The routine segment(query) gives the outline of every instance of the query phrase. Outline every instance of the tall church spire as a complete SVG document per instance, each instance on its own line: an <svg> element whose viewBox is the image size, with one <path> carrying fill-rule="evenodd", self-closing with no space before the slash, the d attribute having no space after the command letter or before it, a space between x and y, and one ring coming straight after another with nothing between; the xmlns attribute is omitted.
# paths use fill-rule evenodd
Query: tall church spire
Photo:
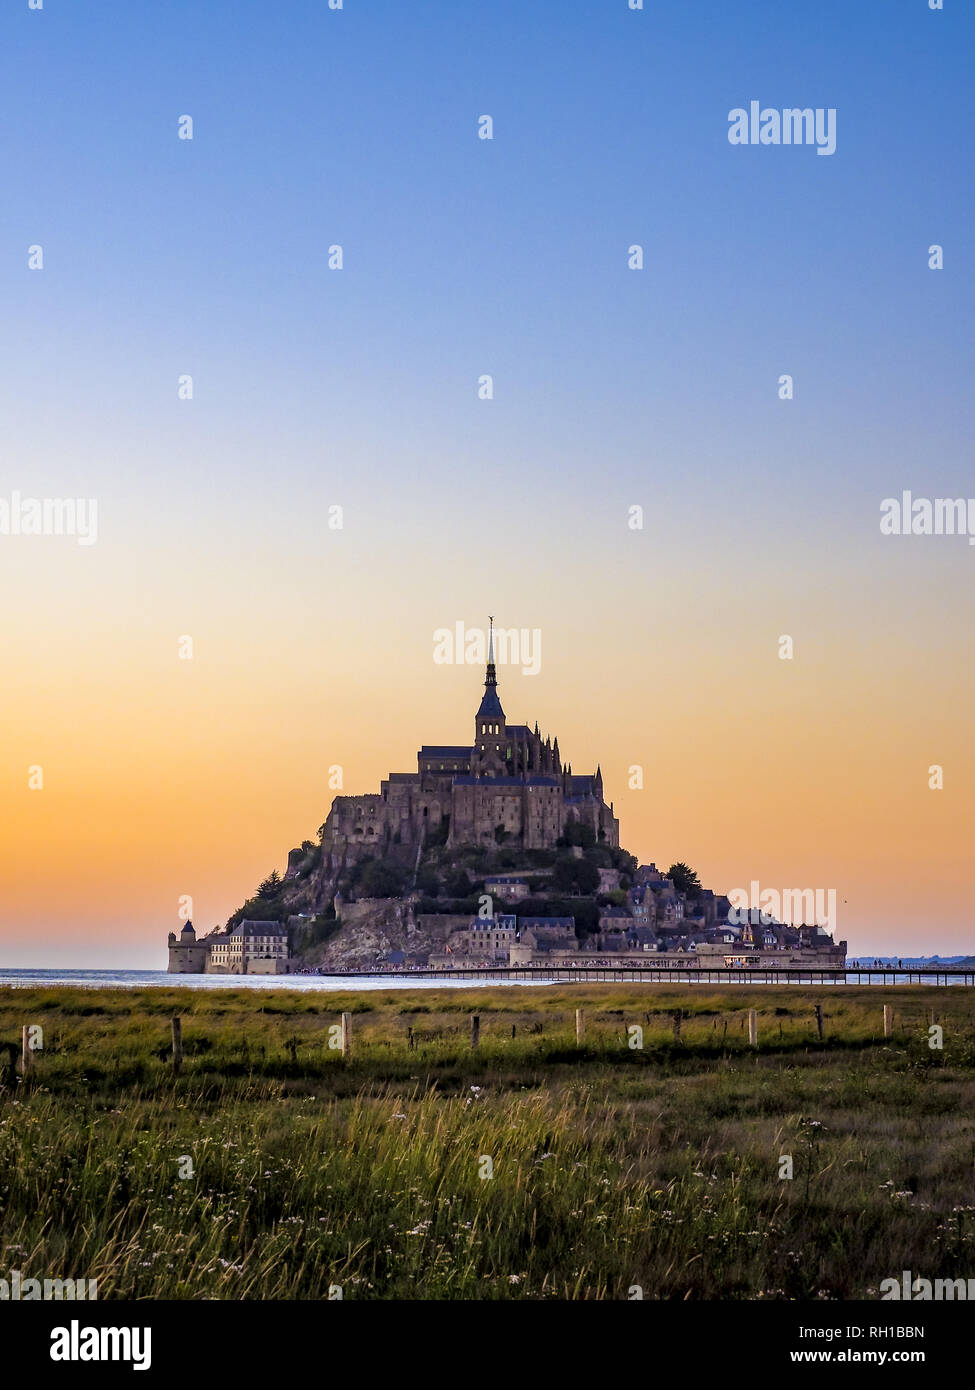
<svg viewBox="0 0 975 1390"><path fill-rule="evenodd" d="M489 616L489 643L487 661L485 684L486 691L489 687L496 687L497 684L493 637L493 616Z"/></svg>
<svg viewBox="0 0 975 1390"><path fill-rule="evenodd" d="M489 616L490 627L488 655L485 678L485 691L476 718L504 722L504 713L497 692L497 683L493 637L493 616ZM492 724L488 732L493 734L502 732L501 725ZM477 734L482 734L486 730L480 729Z"/></svg>
<svg viewBox="0 0 975 1390"><path fill-rule="evenodd" d="M475 734L471 768L476 775L496 776L504 773L507 754L505 715L498 695L493 638L493 616L491 616L488 656L483 696L475 718Z"/></svg>

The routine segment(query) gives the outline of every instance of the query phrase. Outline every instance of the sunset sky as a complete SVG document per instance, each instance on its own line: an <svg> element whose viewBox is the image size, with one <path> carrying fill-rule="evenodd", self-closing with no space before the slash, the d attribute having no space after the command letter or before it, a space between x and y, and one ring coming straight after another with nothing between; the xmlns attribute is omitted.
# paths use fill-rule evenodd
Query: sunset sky
<svg viewBox="0 0 975 1390"><path fill-rule="evenodd" d="M885 497L973 497L973 10L958 3L932 13L923 0L830 0L785 11L780 2L568 6L555 0L285 3L120 0L1 11L0 497L96 498L98 537L0 535L0 966L164 967L182 894L200 930L223 921L329 812L328 767L341 765L346 793L373 791L390 770L412 770L420 743L469 741L484 670L433 662L436 628L498 624L541 631L540 673L498 669L505 714L554 734L576 773L600 766L627 848L645 862L689 861L708 887L834 888L851 954L975 953L972 900L975 817L975 549L964 536L881 536ZM730 145L728 112L756 99L768 107L836 108L837 149ZM944 270L928 269L929 245L944 246ZM630 245L644 247L644 270L627 268ZM481 375L494 377L494 400L477 398ZM779 400L780 375L794 377L794 400ZM477 138L481 115L493 116L494 140ZM631 765L643 767L643 790L627 789Z"/></svg>

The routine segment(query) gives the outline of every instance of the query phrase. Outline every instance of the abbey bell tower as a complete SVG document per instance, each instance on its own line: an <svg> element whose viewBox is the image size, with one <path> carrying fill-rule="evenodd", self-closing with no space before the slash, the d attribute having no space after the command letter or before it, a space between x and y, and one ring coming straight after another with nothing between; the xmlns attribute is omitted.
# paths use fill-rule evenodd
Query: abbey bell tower
<svg viewBox="0 0 975 1390"><path fill-rule="evenodd" d="M472 752L472 770L484 775L503 775L506 770L506 724L504 712L498 696L493 637L493 616L491 616L484 694L475 718L474 745Z"/></svg>

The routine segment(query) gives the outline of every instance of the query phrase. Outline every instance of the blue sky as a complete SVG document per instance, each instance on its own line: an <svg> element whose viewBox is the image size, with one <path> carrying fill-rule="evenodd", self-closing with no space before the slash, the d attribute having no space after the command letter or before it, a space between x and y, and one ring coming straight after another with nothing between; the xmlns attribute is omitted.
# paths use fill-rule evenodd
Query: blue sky
<svg viewBox="0 0 975 1390"><path fill-rule="evenodd" d="M941 734L962 760L974 552L962 542L896 546L878 535L879 501L906 488L931 496L973 495L973 8L957 0L932 13L924 0L710 3L524 0L497 3L288 0L47 1L39 13L18 0L0 11L0 297L0 492L99 497L103 538L96 553L0 551L0 584L28 597L0 618L0 637L24 683L31 641L61 653L126 632L114 655L135 703L157 690L158 641L191 629L223 643L224 678L239 692L251 670L301 657L294 690L341 652L341 670L405 670L420 649L412 698L423 700L431 629L496 610L511 625L583 635L609 689L675 672L732 681L793 627L818 661L820 737L898 691L926 767ZM749 105L837 109L837 151L729 145L728 111ZM672 853L749 881L720 858L729 830L688 825ZM677 683L649 727L678 746L687 696ZM665 856L666 818L647 818L637 852ZM631 502L647 506L649 536L641 549L622 528ZM264 875L276 828L261 824L245 852ZM214 914L239 902L237 864L222 868ZM350 519L342 538L323 541L325 509L339 501ZM336 741L352 737L355 710L333 705ZM721 684L696 691L702 713L721 711ZM404 709L403 746L432 733ZM191 407L175 397L182 373L195 378ZM495 400L477 402L476 380L493 375ZM929 244L944 245L945 270L927 269ZM628 761L629 727L620 729L616 776ZM44 246L44 272L26 269L31 244ZM905 816L890 843L910 845L914 824ZM795 400L777 399L780 374L794 376ZM626 268L632 243L644 246L644 270ZM341 273L326 268L329 245L344 249ZM494 140L476 138L481 115L494 118ZM177 140L177 119L189 114L195 138ZM813 882L836 883L825 844L822 870ZM545 694L579 712L560 683ZM310 794L302 825L324 818Z"/></svg>
<svg viewBox="0 0 975 1390"><path fill-rule="evenodd" d="M526 449L546 482L585 472L594 447L611 452L619 474L646 470L633 436L643 432L699 455L731 431L753 444L740 472L764 483L782 419L764 385L784 370L796 377L796 416L830 422L830 459L809 440L817 472L847 474L844 440L881 434L880 470L945 426L947 484L970 432L968 333L972 147L971 42L975 18L958 3L932 14L921 0L818 4L784 20L781 3L707 4L493 4L292 3L60 5L50 0L42 13L8 5L0 19L5 113L1 223L8 336L4 377L14 430L45 400L102 434L102 409L110 400L120 427L167 430L171 373L195 368L201 405L247 438L293 436L296 469L314 477L316 432L361 437L365 403L376 448L423 446L436 479L446 483L465 426L468 383L485 369L495 374L498 423L516 476ZM734 149L727 144L727 111L754 98L766 105L836 106L839 149L828 159L809 149ZM22 272L25 242L45 245L44 293ZM933 277L924 264L932 240L946 245L947 271ZM645 245L646 270L628 272L624 254L631 241ZM325 270L326 248L338 241L346 250L343 274ZM475 118L486 111L495 119L495 140L476 141ZM43 335L48 369L39 380L29 349ZM175 140L176 117L194 116L193 144ZM436 413L440 449L416 423L427 411ZM56 376L49 339L72 369ZM57 419L39 426L57 444Z"/></svg>

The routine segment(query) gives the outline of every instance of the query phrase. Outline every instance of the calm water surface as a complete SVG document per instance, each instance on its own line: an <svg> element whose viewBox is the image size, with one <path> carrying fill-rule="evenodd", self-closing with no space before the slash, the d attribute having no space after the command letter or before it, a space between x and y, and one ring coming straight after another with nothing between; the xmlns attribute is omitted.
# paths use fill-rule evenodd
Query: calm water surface
<svg viewBox="0 0 975 1390"><path fill-rule="evenodd" d="M305 975L269 976L174 975L165 971L105 970L4 969L0 966L0 986L80 986L110 988L136 988L174 986L199 989L242 988L265 989L283 988L308 991L441 988L445 985L455 988L477 988L502 986L508 984L546 984L550 980L515 981L501 980L420 978L378 975L353 977Z"/></svg>
<svg viewBox="0 0 975 1390"><path fill-rule="evenodd" d="M304 991L375 990L502 987L508 985L530 986L572 982L548 978L524 980L462 978L437 978L394 975L367 975L354 977L306 975L271 976L173 975L165 971L125 970L5 969L0 966L0 986L70 986L114 988L179 987L197 989L287 989ZM849 983L891 986L879 973ZM810 988L808 982L798 985L793 981L768 980L749 982L758 987L764 983ZM822 985L838 985L836 981L821 981ZM684 979L682 984L699 982ZM641 983L627 979L626 983Z"/></svg>

